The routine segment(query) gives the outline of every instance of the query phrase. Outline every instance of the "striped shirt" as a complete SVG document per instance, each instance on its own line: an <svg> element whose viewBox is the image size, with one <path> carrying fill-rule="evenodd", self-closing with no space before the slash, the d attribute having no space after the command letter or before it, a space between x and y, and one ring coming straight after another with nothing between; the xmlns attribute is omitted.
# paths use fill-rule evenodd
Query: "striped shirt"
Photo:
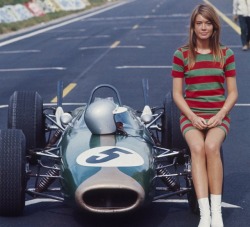
<svg viewBox="0 0 250 227"><path fill-rule="evenodd" d="M221 109L224 104L225 100L225 90L224 85L226 77L231 77L236 76L234 54L232 50L224 46L221 46L222 51L224 59L224 64L222 67L219 60L215 61L211 53L207 54L201 54L197 53L196 58L195 64L192 69L188 70L188 48L183 47L178 49L174 54L172 72L172 76L178 78L183 78L185 81L185 92L184 97L188 105L194 113L198 115L202 115L205 119L209 119L214 115ZM230 121L227 115L228 120L228 124L230 124ZM184 130L185 123L181 128ZM185 120L181 119L183 121Z"/></svg>

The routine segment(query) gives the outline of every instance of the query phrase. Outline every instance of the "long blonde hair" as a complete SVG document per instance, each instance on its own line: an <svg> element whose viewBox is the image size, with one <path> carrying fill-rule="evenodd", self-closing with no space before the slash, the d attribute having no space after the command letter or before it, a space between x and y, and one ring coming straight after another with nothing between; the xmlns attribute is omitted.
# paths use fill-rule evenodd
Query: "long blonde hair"
<svg viewBox="0 0 250 227"><path fill-rule="evenodd" d="M207 4L199 4L193 11L190 20L189 36L189 40L187 45L185 46L189 48L188 63L188 68L190 69L194 66L196 57L196 51L197 37L194 31L195 23L195 22L197 15L200 15L208 20L212 23L213 27L213 33L209 41L209 46L212 52L214 61L219 60L221 65L221 67L223 67L224 61L223 54L221 48L220 39L221 27L219 18L216 12L213 7Z"/></svg>

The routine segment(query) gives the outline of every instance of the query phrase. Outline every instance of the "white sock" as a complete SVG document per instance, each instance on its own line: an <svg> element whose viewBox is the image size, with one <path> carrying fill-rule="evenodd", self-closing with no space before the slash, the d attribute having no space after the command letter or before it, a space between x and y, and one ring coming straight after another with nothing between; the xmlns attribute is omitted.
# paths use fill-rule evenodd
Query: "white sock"
<svg viewBox="0 0 250 227"><path fill-rule="evenodd" d="M221 195L216 195L212 194L210 195L211 203L211 217L212 215L211 223L211 227L222 227L224 226L223 223L221 208Z"/></svg>
<svg viewBox="0 0 250 227"><path fill-rule="evenodd" d="M202 199L198 199L198 201L200 212L200 221L198 227L210 227L211 220L210 213L210 207L208 198L200 198Z"/></svg>

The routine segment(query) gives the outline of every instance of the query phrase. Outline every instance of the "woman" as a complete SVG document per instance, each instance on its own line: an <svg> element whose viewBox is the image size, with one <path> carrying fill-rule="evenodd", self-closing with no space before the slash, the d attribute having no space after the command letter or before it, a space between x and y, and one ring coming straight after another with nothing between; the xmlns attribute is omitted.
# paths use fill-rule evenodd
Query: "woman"
<svg viewBox="0 0 250 227"><path fill-rule="evenodd" d="M235 22L239 21L239 23L241 30L241 34L242 50L246 51L249 47L250 43L250 0L233 0L233 18Z"/></svg>
<svg viewBox="0 0 250 227"><path fill-rule="evenodd" d="M220 26L219 19L214 9L210 5L202 4L196 7L191 16L189 38L188 44L180 48L174 53L172 73L173 79L173 97L176 104L181 112L180 124L182 132L191 152L192 162L192 175L200 211L200 220L199 227L223 227L223 221L221 211L221 200L223 176L223 168L220 153L221 146L229 130L230 122L229 112L233 108L238 96L236 81L236 75L234 57L232 50L220 44ZM185 80L185 95L183 98L183 83ZM225 95L224 82L226 82L227 98ZM211 203L211 215L210 213L209 192Z"/></svg>

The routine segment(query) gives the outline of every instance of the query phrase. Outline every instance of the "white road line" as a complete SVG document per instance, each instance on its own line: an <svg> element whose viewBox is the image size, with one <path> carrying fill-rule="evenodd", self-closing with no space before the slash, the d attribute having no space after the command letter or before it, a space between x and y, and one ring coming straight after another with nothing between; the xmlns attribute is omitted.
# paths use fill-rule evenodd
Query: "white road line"
<svg viewBox="0 0 250 227"><path fill-rule="evenodd" d="M155 201L153 202L155 203L188 203L188 200L184 199L159 199Z"/></svg>
<svg viewBox="0 0 250 227"><path fill-rule="evenodd" d="M86 103L62 103L63 106L85 106L88 104ZM45 103L42 105L47 106L55 106L58 104L56 103ZM8 105L0 105L0 109L8 108Z"/></svg>
<svg viewBox="0 0 250 227"><path fill-rule="evenodd" d="M94 49L107 49L111 47L109 46L94 46L90 47L80 47L79 50L83 50Z"/></svg>
<svg viewBox="0 0 250 227"><path fill-rule="evenodd" d="M157 203L188 203L188 200L186 199L160 199L153 202ZM222 202L222 207L227 208L232 208L243 209L243 208L237 205L231 204L224 202Z"/></svg>
<svg viewBox="0 0 250 227"><path fill-rule="evenodd" d="M142 29L154 29L158 27L156 26L141 26L140 24L139 28Z"/></svg>
<svg viewBox="0 0 250 227"><path fill-rule="evenodd" d="M135 30L135 28L131 28L130 26L126 27L114 27L113 30L131 30L131 29Z"/></svg>
<svg viewBox="0 0 250 227"><path fill-rule="evenodd" d="M48 199L46 198L42 199L36 198L38 199L34 199L26 201L25 202L26 207L27 206L43 202L62 202L57 200L52 199Z"/></svg>
<svg viewBox="0 0 250 227"><path fill-rule="evenodd" d="M62 106L85 106L88 104L86 103L62 103ZM52 103L46 103L42 104L45 106L56 106L57 104L58 103L54 103L50 102ZM1 105L0 107L1 109Z"/></svg>
<svg viewBox="0 0 250 227"><path fill-rule="evenodd" d="M235 106L240 107L249 107L250 105L248 102L247 104L241 103L236 103Z"/></svg>
<svg viewBox="0 0 250 227"><path fill-rule="evenodd" d="M42 199L36 198L38 199L34 199L26 201L25 204L27 206L43 202L62 202L57 200L51 199ZM156 203L188 203L188 200L184 199L183 200L179 199L165 199L167 200L162 199L160 200L153 201ZM226 208L230 208L243 209L242 207L235 205L224 202L222 202L222 207Z"/></svg>
<svg viewBox="0 0 250 227"><path fill-rule="evenodd" d="M0 51L0 54L13 54L28 53L37 53L42 51L39 50L14 50L10 51Z"/></svg>
<svg viewBox="0 0 250 227"><path fill-rule="evenodd" d="M102 18L104 17L93 18L89 18L88 21L106 21L117 22L119 20L128 20L141 19L146 18L146 19L150 18L154 19L155 18L161 18L165 19L166 18L170 18L170 19L174 18L179 21L180 19L178 18L186 18L190 16L190 14L172 14L168 15L151 15L133 16L115 17L108 17ZM186 21L186 19L181 19L184 20Z"/></svg>
<svg viewBox="0 0 250 227"><path fill-rule="evenodd" d="M107 49L112 47L109 46L94 46L90 47L80 47L79 50L83 50L94 49ZM134 49L132 48L137 49L142 49L146 47L144 46L116 46L115 49L120 48L129 48Z"/></svg>
<svg viewBox="0 0 250 227"><path fill-rule="evenodd" d="M115 68L120 69L155 69L168 68L172 68L172 66L118 66Z"/></svg>
<svg viewBox="0 0 250 227"><path fill-rule="evenodd" d="M58 33L73 32L84 32L87 30L85 29L75 29L77 30L73 29L59 29L61 30L58 29L54 31L49 31L49 33Z"/></svg>
<svg viewBox="0 0 250 227"><path fill-rule="evenodd" d="M243 209L243 208L237 205L230 204L228 203L222 202L221 206L222 204L222 207L227 208L234 208Z"/></svg>
<svg viewBox="0 0 250 227"><path fill-rule="evenodd" d="M107 35L100 35L96 36L82 36L68 37L59 37L55 39L60 41L63 40L74 40L83 39L87 39L91 38L91 39L95 38L99 39L97 38L108 38L111 36Z"/></svg>
<svg viewBox="0 0 250 227"><path fill-rule="evenodd" d="M187 33L152 33L154 34L150 33L148 34L143 34L142 36L148 37L151 36L159 37L166 36L187 36Z"/></svg>
<svg viewBox="0 0 250 227"><path fill-rule="evenodd" d="M146 46L142 46L138 45L139 46L118 46L115 48L129 48L140 49L144 49L145 47Z"/></svg>
<svg viewBox="0 0 250 227"><path fill-rule="evenodd" d="M15 68L17 69L12 68L12 69L10 68L0 69L0 72L12 72L27 71L38 71L53 70L57 70L61 71L62 70L66 70L66 68L62 67L45 67L41 68Z"/></svg>

